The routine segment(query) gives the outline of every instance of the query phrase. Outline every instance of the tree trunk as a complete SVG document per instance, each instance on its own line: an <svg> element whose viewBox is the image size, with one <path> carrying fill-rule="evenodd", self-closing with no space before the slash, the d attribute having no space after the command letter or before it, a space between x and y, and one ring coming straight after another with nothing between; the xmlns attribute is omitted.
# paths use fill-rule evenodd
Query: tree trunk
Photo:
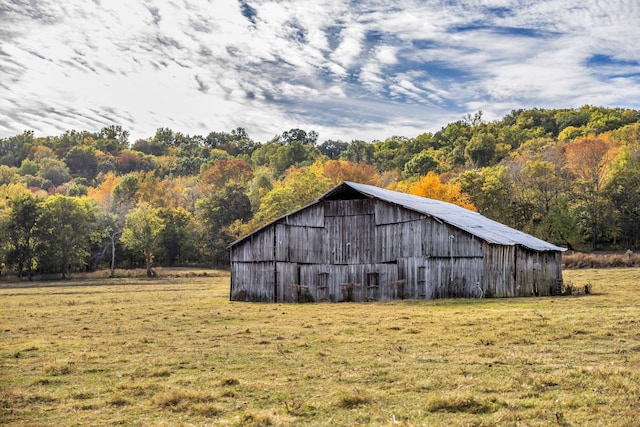
<svg viewBox="0 0 640 427"><path fill-rule="evenodd" d="M110 235L111 243L111 252L112 258L111 256L110 271L110 276L108 277L112 278L115 277L115 252L116 254L115 245L115 234Z"/></svg>
<svg viewBox="0 0 640 427"><path fill-rule="evenodd" d="M146 250L145 253L146 269L146 273L147 277L153 277L156 275L155 274L152 269L152 254L151 250Z"/></svg>

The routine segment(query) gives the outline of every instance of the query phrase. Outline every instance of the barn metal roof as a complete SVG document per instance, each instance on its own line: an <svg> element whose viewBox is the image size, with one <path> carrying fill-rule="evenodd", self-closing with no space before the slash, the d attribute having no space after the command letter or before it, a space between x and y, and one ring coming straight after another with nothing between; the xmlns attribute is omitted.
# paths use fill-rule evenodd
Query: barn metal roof
<svg viewBox="0 0 640 427"><path fill-rule="evenodd" d="M399 192L384 189L374 186L349 182L343 182L319 198L321 200L340 199L350 193L353 197L353 190L365 196L379 199L438 219L478 237L489 243L503 245L520 245L538 251L562 251L567 250L492 220L476 212L471 211L450 203Z"/></svg>

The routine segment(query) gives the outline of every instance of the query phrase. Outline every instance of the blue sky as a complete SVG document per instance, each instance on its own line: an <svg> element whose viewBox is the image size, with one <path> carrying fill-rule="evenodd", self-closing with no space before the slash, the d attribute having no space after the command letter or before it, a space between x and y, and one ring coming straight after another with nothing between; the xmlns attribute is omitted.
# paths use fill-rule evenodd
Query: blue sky
<svg viewBox="0 0 640 427"><path fill-rule="evenodd" d="M318 131L321 141L331 139L371 141L397 135L413 137L427 131L435 132L448 123L482 110L484 120L494 120L517 108L558 108L594 105L640 109L640 3L636 0L496 0L476 1L234 0L78 0L52 1L3 0L0 11L0 138L33 129L38 136L56 135L70 129L95 131L115 123L130 131L132 140L152 136L159 126L194 135L243 127L253 139L263 142L292 127Z"/></svg>

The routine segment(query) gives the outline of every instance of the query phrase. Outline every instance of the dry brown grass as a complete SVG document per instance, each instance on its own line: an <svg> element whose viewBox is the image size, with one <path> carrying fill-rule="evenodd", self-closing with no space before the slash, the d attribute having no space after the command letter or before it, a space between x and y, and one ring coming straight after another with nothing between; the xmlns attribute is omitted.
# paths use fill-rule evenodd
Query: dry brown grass
<svg viewBox="0 0 640 427"><path fill-rule="evenodd" d="M183 425L274 426L315 425L427 425L431 426L574 425L633 426L640 416L640 269L568 270L564 281L578 288L591 285L592 295L540 298L286 305L228 302L229 276L214 272L154 280L128 279L48 282L45 288L0 288L0 425Z"/></svg>
<svg viewBox="0 0 640 427"><path fill-rule="evenodd" d="M76 284L118 284L118 279L152 280L146 277L146 269L133 268L131 269L116 269L114 278L109 278L110 271L106 270L102 270L87 272L76 272L72 273L71 281L64 281L61 283ZM50 282L57 286L61 282L59 274L34 275L31 281L25 276L21 278L13 271L4 271L0 277L0 287L14 287L19 286L26 287L35 286L39 287L46 286ZM224 271L201 268L179 267L158 267L153 269L156 274L156 278L179 278L202 277L218 277L228 275L228 273ZM124 283L131 283L128 280Z"/></svg>
<svg viewBox="0 0 640 427"><path fill-rule="evenodd" d="M640 267L640 254L630 252L626 253L563 253L563 268L568 269L597 268L623 268Z"/></svg>

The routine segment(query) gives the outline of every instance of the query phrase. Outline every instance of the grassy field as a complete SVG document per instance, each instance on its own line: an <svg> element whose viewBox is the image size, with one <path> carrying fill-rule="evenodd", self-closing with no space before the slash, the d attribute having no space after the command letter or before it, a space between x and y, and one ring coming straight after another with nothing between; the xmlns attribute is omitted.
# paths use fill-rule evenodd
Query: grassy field
<svg viewBox="0 0 640 427"><path fill-rule="evenodd" d="M85 279L68 282L47 282L35 289L14 283L0 285L0 425L146 425L156 426L186 425L278 426L301 425L550 426L638 426L640 421L640 269L566 271L564 280L580 290L589 283L592 295L545 298L415 301L290 305L228 302L229 279L226 273L166 274L161 279Z"/></svg>

